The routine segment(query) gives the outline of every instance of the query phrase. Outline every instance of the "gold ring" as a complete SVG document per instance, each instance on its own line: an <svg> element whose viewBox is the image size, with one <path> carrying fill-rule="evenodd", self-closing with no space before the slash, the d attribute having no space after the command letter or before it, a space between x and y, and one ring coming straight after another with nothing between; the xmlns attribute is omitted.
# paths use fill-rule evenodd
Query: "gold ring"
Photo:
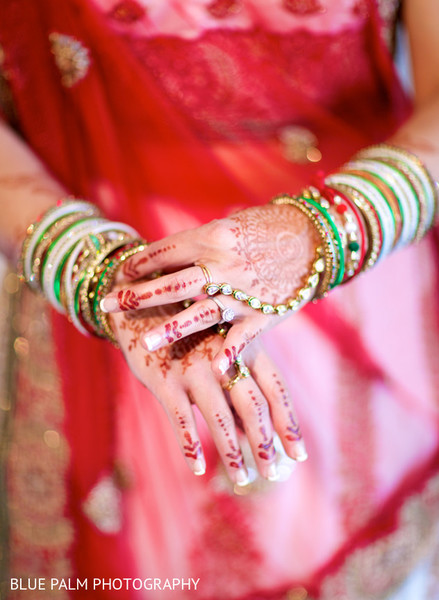
<svg viewBox="0 0 439 600"><path fill-rule="evenodd" d="M250 371L243 361L243 360L240 354L234 362L236 373L227 383L222 386L224 390L230 391L235 384L239 381L243 379L247 378L251 375Z"/></svg>
<svg viewBox="0 0 439 600"><path fill-rule="evenodd" d="M249 377L250 375L250 371L244 362L240 353L234 362L235 368L240 375L244 378Z"/></svg>
<svg viewBox="0 0 439 600"><path fill-rule="evenodd" d="M210 271L205 265L200 263L196 263L196 266L200 267L206 280L206 285L212 283L212 277Z"/></svg>

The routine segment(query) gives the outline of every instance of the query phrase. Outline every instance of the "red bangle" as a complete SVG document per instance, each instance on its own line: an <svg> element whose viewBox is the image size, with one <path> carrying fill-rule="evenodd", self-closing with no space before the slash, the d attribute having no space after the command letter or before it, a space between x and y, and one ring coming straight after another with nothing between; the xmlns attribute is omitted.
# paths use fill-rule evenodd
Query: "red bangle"
<svg viewBox="0 0 439 600"><path fill-rule="evenodd" d="M326 176L320 171L315 178L315 185L322 197L324 197L331 205L336 206L335 211L341 215L347 210L347 206L349 207L355 216L361 236L360 255L357 268L351 277L345 276L343 283L360 273L365 260L366 250L367 236L364 222L362 218L361 213L353 201L345 194L327 185L324 180ZM343 200L344 204L337 204L335 201L336 195Z"/></svg>

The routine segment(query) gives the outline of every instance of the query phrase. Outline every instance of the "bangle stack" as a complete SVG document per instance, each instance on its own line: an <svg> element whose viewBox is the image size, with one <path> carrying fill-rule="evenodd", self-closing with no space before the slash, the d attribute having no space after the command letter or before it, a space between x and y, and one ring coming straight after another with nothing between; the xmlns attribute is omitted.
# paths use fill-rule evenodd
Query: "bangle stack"
<svg viewBox="0 0 439 600"><path fill-rule="evenodd" d="M336 173L326 177L319 177L318 182L304 190L297 196L283 196L272 199L272 203L292 205L304 212L318 229L326 250L324 254L325 268L319 275L319 282L313 300L323 296L331 289L350 280L360 273L369 269L391 252L421 239L434 223L438 213L438 187L421 161L414 155L403 149L384 144L365 148Z"/></svg>
<svg viewBox="0 0 439 600"><path fill-rule="evenodd" d="M145 249L146 243L133 228L123 223L111 222L103 218L95 206L83 200L74 199L62 201L48 211L36 222L29 226L23 245L19 266L20 275L33 289L42 292L57 311L65 313L78 330L87 335L93 334L109 340L117 346L117 342L109 324L108 316L100 310L100 299L110 291L117 270L127 258Z"/></svg>

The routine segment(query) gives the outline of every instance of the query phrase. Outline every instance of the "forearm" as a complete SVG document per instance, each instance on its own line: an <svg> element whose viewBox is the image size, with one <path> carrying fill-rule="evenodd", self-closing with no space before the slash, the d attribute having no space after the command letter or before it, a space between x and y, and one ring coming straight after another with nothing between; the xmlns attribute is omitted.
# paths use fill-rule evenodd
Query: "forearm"
<svg viewBox="0 0 439 600"><path fill-rule="evenodd" d="M67 195L65 190L47 171L42 163L18 136L4 123L0 120L0 250L10 258L16 260L28 226L59 199Z"/></svg>
<svg viewBox="0 0 439 600"><path fill-rule="evenodd" d="M437 182L439 179L439 93L417 107L413 115L398 131L389 142L398 146L406 148L418 156L426 166Z"/></svg>
<svg viewBox="0 0 439 600"><path fill-rule="evenodd" d="M437 34L437 25L439 21L439 3L428 0L405 0L403 4L403 18L408 35L415 96L415 111L411 119L406 122L390 141L396 145L403 146L418 155L436 180L439 180L439 42Z"/></svg>

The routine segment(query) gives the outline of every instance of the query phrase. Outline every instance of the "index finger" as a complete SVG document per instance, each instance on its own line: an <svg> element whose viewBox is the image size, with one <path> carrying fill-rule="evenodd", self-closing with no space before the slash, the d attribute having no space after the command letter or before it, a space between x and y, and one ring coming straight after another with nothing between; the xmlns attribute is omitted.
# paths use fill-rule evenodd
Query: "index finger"
<svg viewBox="0 0 439 600"><path fill-rule="evenodd" d="M203 290L206 280L200 267L194 266L159 278L132 285L124 288L116 292L112 292L103 298L100 305L103 312L110 313L148 308L161 305L171 304L197 296L204 293Z"/></svg>
<svg viewBox="0 0 439 600"><path fill-rule="evenodd" d="M121 272L125 280L135 280L159 270L166 268L175 268L193 264L195 260L193 241L193 231L190 230L177 233L155 242L153 242L143 251L127 259L123 264L121 268Z"/></svg>

